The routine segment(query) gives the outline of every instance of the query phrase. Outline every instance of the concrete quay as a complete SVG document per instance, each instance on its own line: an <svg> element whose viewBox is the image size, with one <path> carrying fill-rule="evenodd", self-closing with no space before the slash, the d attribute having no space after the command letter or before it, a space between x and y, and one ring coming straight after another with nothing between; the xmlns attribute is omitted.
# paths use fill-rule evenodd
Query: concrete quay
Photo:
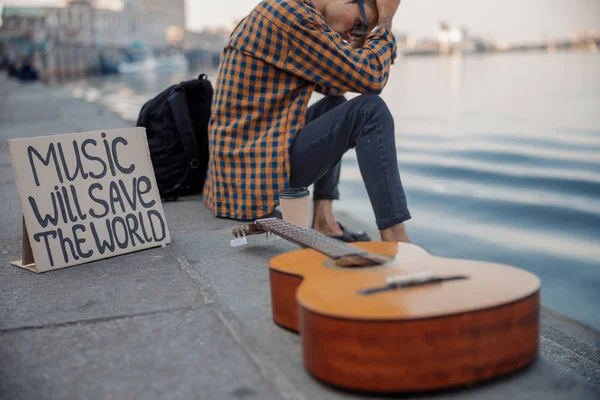
<svg viewBox="0 0 600 400"><path fill-rule="evenodd" d="M21 257L21 211L7 146L7 139L127 127L128 123L99 107L71 98L67 90L60 86L23 85L0 77L0 399L327 399L366 398L362 395L337 391L314 380L303 368L299 337L274 325L271 316L267 262L270 257L297 248L286 241L265 242L234 249L229 247L230 231L240 222L214 218L197 196L163 204L174 243L166 247L143 251L39 275L10 266L9 262ZM600 334L546 309L542 314L541 355L535 363L519 373L475 386L437 393L406 396L410 398L487 399L600 399ZM360 228L350 215L339 214L339 219L351 227Z"/></svg>

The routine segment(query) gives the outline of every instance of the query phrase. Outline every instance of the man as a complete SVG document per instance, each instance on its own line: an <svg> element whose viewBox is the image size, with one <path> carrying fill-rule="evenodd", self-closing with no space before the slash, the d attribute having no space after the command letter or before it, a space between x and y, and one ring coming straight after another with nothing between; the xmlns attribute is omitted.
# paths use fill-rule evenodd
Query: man
<svg viewBox="0 0 600 400"><path fill-rule="evenodd" d="M314 203L313 228L323 233L346 241L369 240L366 236L347 231L334 220L331 201L340 198L337 189L342 155L350 148L355 147L360 168L383 240L410 242L403 223L410 217L398 170L392 116L379 94L387 82L390 66L396 55L396 44L391 29L391 22L401 0L264 0L235 29L222 55L215 89L209 134L210 160L204 192L206 205L218 216L246 220L262 217L272 213L278 201L277 193L284 188L314 185ZM306 111L313 90L326 94L325 98ZM340 95L348 91L364 94L348 101Z"/></svg>

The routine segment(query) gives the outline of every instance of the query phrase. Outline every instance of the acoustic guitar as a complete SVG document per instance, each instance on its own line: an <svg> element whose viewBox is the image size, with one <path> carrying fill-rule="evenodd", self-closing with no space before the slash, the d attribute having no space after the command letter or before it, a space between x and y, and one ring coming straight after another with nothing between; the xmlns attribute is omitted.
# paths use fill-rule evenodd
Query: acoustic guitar
<svg viewBox="0 0 600 400"><path fill-rule="evenodd" d="M248 235L269 232L306 248L277 256L269 260L273 322L284 328L301 334L304 364L308 372L323 382L346 389L373 392L406 392L435 390L478 382L516 371L530 364L539 354L540 281L535 275L520 269L494 263L435 257L416 245L390 242L368 242L348 244L276 218L256 220L254 224L235 229L232 245L242 245Z"/></svg>

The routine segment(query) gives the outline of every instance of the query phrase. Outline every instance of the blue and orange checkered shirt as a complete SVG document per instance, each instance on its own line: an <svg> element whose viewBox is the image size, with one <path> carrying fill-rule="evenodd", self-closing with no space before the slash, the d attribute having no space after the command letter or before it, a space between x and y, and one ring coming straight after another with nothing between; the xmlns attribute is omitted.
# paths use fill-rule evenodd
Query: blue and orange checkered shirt
<svg viewBox="0 0 600 400"><path fill-rule="evenodd" d="M259 218L272 212L278 202L278 192L289 186L289 150L296 134L304 126L306 109L314 89L326 95L350 92L379 94L387 82L390 66L396 55L396 43L392 33L382 26L368 34L364 47L355 50L327 25L322 15L309 0L264 0L236 28L222 54L215 86L209 130L210 158L204 190L205 203L217 216L245 220Z"/></svg>

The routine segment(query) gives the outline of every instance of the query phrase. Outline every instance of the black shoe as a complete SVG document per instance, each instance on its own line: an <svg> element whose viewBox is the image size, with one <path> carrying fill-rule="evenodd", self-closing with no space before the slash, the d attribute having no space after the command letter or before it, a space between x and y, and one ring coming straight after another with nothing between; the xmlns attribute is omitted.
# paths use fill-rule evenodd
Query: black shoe
<svg viewBox="0 0 600 400"><path fill-rule="evenodd" d="M347 230L344 227L341 223L338 223L343 232L344 235L338 236L329 235L329 237L340 240L346 242L362 242L371 241L370 236L366 233L362 231L354 232Z"/></svg>

